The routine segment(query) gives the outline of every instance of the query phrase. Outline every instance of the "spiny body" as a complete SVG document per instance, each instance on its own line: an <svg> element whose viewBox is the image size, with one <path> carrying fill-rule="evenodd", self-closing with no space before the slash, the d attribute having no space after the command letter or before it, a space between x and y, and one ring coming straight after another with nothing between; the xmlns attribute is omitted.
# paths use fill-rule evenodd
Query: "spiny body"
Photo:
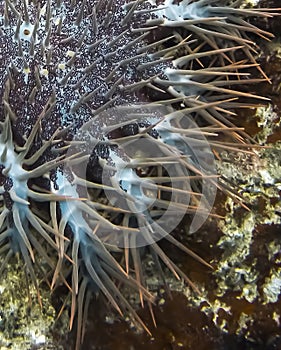
<svg viewBox="0 0 281 350"><path fill-rule="evenodd" d="M75 159L79 164L84 158L80 155L64 156L77 130L86 122L93 120L109 107L127 105L155 100L161 105L167 105L172 109L160 116L157 112L140 114L137 119L132 106L132 123L118 124L118 119L105 138L109 144L100 153L95 151L89 167L96 171L104 154L110 155L107 166L113 167L109 191L122 191L133 196L132 183L119 178L120 187L116 186L114 174L118 174L119 158L130 164L132 158L114 151L123 145L118 140L132 135L135 141L144 136L168 152L161 158L163 162L170 162L171 155L181 153L175 161L181 169L177 176L209 177L208 169L199 169L187 160L192 158L187 149L183 151L179 142L170 142L168 135L180 135L185 139L188 135L188 130L181 134L179 130L188 128L185 120L195 117L207 137L214 138L219 131L231 136L231 143L210 142L213 149L244 147L247 136L227 119L227 112L238 105L234 98L241 97L258 98L254 95L231 88L232 85L259 81L248 77L247 69L255 65L253 43L248 36L250 32L266 38L272 36L244 21L250 16L271 16L269 9L257 10L239 9L241 1L183 1L176 5L167 0L163 6L153 2L135 1L128 3L124 1L35 1L30 2L6 0L0 3L1 53L0 69L1 121L1 235L2 251L7 253L3 268L14 251L21 253L35 284L36 280L33 269L34 250L44 257L53 273L52 288L61 280L71 289L72 299L71 325L78 305L78 328L77 347L79 347L83 319L92 290L102 292L120 313L129 312L136 321L144 325L117 288L113 279L129 284L139 291L142 299L153 300L145 286L138 249L129 250L125 243L126 269L122 268L112 256L112 249L94 235L100 229L123 235L126 230L137 230L141 220L150 223L151 213L141 219L129 208L122 212L122 220L116 221L116 213L106 218L104 214L115 210L110 205L93 202L92 197L81 201L80 187L92 188L99 191L105 189L101 180L83 181L69 168L63 174L60 165ZM152 169L150 157L142 155L131 168L135 173L134 181L142 175L153 175L161 194L168 189L160 187L161 171ZM188 279L155 243L151 241L151 250L160 269L159 257L177 277ZM184 190L192 193L193 201L187 212L196 212L198 185ZM57 262L50 258L39 242L41 238L56 252ZM42 215L38 215L35 207L42 209L40 202L48 202L48 210ZM129 254L133 259L136 280L130 277ZM200 259L169 235L169 240L188 253ZM139 189L135 207L145 197ZM135 217L137 224L131 225L128 217ZM163 211L163 204L159 197L158 209ZM188 157L184 165L181 159L183 155ZM71 274L71 286L67 281ZM149 231L146 240L150 242ZM129 125L129 135L125 130ZM242 60L235 59L242 55Z"/></svg>

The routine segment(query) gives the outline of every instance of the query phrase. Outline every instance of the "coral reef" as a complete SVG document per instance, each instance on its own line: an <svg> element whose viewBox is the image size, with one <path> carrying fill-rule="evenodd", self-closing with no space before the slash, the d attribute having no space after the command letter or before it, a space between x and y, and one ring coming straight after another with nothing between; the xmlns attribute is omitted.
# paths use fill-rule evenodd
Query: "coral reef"
<svg viewBox="0 0 281 350"><path fill-rule="evenodd" d="M1 292L0 301L1 299L0 344L0 349L15 349L19 350L34 349L63 349L61 342L63 338L61 332L67 332L69 321L65 315L56 321L56 311L51 302L50 294L48 288L41 288L41 295L42 307L36 302L37 296L37 291L32 283L29 287L29 293L27 293L27 277L25 272L22 268L22 263L20 259L12 259L2 275L2 279L0 288Z"/></svg>

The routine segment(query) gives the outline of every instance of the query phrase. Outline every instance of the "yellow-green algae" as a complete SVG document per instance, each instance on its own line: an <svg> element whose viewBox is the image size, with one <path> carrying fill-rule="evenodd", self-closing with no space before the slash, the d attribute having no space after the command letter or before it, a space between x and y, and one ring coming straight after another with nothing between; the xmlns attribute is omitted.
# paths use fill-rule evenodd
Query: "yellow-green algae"
<svg viewBox="0 0 281 350"><path fill-rule="evenodd" d="M281 183L281 141L274 144L268 144L266 148L255 151L256 155L241 153L221 153L221 159L218 163L218 171L226 177L236 188L240 188L240 193L245 199L250 211L243 209L239 203L234 202L230 197L225 200L226 217L218 223L222 234L218 243L223 252L222 257L218 260L213 276L216 280L217 288L211 294L216 296L215 300L209 297L210 293L207 286L199 286L202 295L191 297L189 291L185 291L189 301L201 309L205 313L212 316L213 322L224 332L228 332L227 322L227 315L233 315L232 306L226 302L226 296L232 293L234 299L244 300L251 304L255 302L263 304L274 303L281 299L281 277L280 258L281 250L280 237L267 236L265 247L259 247L266 250L268 274L262 278L253 249L253 245L258 238L258 227L267 227L269 234L271 225L281 225L281 203L280 199ZM262 108L263 114L260 107L257 111L257 123L267 121L260 134L256 135L256 139L264 143L267 137L272 134L276 126L275 122L276 116L272 111L271 106ZM254 321L253 316L242 311L238 317L236 332L238 335L243 333L245 338L251 338L248 328ZM276 311L272 318L279 324L280 312ZM264 281L262 285L257 284L262 280Z"/></svg>
<svg viewBox="0 0 281 350"><path fill-rule="evenodd" d="M34 286L28 279L22 261L15 258L7 267L1 277L0 284L0 350L12 349L13 350L50 350L52 349L57 350L64 349L59 345L60 339L58 339L58 344L54 339L54 327L58 326L56 319L57 315L55 310L51 303L51 294L48 286L44 286L40 287L40 294L42 305L42 309L39 303L36 290ZM68 319L65 312L59 320L59 331L62 336L68 332Z"/></svg>

